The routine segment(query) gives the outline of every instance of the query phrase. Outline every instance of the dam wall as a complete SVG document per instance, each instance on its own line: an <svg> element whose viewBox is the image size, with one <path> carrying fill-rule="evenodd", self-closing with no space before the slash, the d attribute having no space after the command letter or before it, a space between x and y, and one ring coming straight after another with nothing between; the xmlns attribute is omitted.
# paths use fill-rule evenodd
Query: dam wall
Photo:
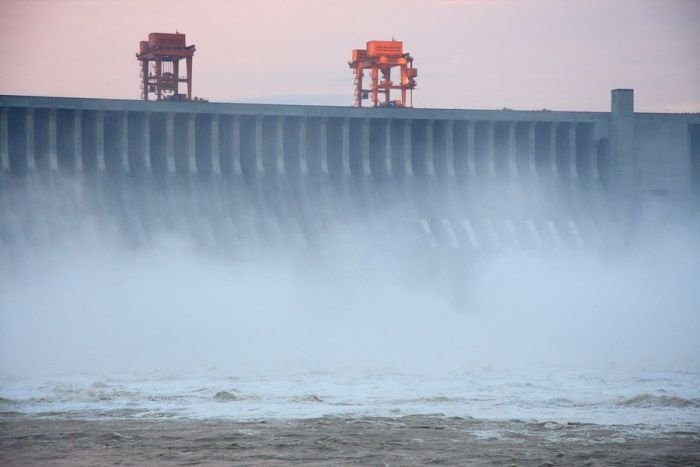
<svg viewBox="0 0 700 467"><path fill-rule="evenodd" d="M606 113L577 112L408 109L380 109L252 104L233 104L0 96L0 111L2 115L2 170L21 176L36 169L89 173L103 172L115 176L148 173L158 176L201 175L239 175L249 178L277 175L327 176L334 180L345 178L425 177L448 178L491 177L511 178L549 176L588 182L600 179L599 160L606 158L610 116Z"/></svg>
<svg viewBox="0 0 700 467"><path fill-rule="evenodd" d="M156 102L123 100L17 96L0 96L0 180L6 185L29 178L57 175L95 180L123 180L164 185L190 181L244 186L267 192L303 186L322 186L362 198L390 187L400 187L402 195L433 200L432 210L446 203L436 194L448 187L464 191L468 214L492 219L502 211L502 206L483 207L480 199L487 190L509 191L514 200L525 187L535 187L539 198L511 208L511 219L544 204L554 204L572 213L563 222L571 227L573 237L579 237L579 224L593 218L592 225L615 220L628 226L649 212L661 220L670 211L679 217L698 210L700 195L700 114L655 114L634 112L633 90L612 90L611 112L370 108L194 102ZM429 220L430 213L419 215L424 231L455 230L442 220ZM502 222L505 231L517 231L509 217ZM487 219L486 236L499 237ZM543 231L557 232L556 224L548 220ZM470 224L464 227L471 243L476 244ZM524 230L534 230L528 216L523 216Z"/></svg>

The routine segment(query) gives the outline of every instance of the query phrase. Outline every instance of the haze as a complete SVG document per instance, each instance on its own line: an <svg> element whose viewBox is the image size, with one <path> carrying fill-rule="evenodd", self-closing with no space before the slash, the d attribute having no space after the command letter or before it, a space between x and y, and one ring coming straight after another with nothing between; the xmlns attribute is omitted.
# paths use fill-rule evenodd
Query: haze
<svg viewBox="0 0 700 467"><path fill-rule="evenodd" d="M592 243L586 249L538 251L515 249L473 259L463 257L458 250L407 249L401 241L411 237L411 231L376 236L400 218L410 218L410 210L397 204L393 213L370 219L337 214L326 227L322 242L309 249L295 244L292 230L282 228L278 239L259 234L234 238L228 218L195 213L163 199L154 210L169 219L160 230L157 221L130 216L116 223L108 202L105 211L93 208L94 193L58 191L35 185L16 207L17 214L31 212L33 216L5 224L5 236L16 239L0 252L0 374L40 374L93 372L216 371L231 374L323 371L450 372L484 368L667 369L697 370L699 366L700 298L695 286L700 272L700 245L685 221L637 238L628 248L606 248ZM226 212L227 199L206 196L214 213ZM129 237L139 231L146 236L135 245ZM255 207L248 207L242 217L256 218ZM212 243L208 225L223 239ZM293 216L294 200L281 210ZM305 208L318 213L317 200ZM492 190L487 202L500 201Z"/></svg>

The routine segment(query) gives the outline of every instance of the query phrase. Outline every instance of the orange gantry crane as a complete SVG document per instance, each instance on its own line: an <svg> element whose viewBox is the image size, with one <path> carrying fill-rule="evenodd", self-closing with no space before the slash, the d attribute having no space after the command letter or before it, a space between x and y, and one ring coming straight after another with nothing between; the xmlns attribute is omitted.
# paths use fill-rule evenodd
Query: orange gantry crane
<svg viewBox="0 0 700 467"><path fill-rule="evenodd" d="M185 34L175 33L150 33L147 41L140 41L140 51L135 55L141 63L141 98L149 101L149 95L153 94L156 100L192 100L192 61L195 50L195 45L186 46ZM179 74L179 61L184 58L186 62L186 76L181 78ZM186 83L186 94L179 94L179 83Z"/></svg>
<svg viewBox="0 0 700 467"><path fill-rule="evenodd" d="M417 68L413 68L413 59L409 53L403 53L403 41L378 41L374 40L367 42L366 49L353 49L352 54L352 59L348 64L355 74L354 84L355 88L353 106L361 108L363 99L370 99L373 107L412 107L412 92L416 85ZM394 83L391 79L391 71L393 67L400 67L400 82ZM363 88L363 79L365 70L370 70L370 85L368 89ZM390 94L391 89L401 90L401 98L391 101ZM407 101L407 91L410 91L410 100ZM380 94L384 96L380 101Z"/></svg>

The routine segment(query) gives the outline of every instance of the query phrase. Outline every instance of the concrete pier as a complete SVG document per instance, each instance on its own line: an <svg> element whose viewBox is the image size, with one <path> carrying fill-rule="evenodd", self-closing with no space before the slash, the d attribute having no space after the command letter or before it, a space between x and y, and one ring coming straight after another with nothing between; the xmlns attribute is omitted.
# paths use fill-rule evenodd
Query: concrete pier
<svg viewBox="0 0 700 467"><path fill-rule="evenodd" d="M612 91L612 106L610 122L611 172L610 177L611 183L610 187L614 200L614 213L617 219L628 224L635 215L636 207L635 198L637 178L637 164L634 147L634 106L633 89L617 89Z"/></svg>

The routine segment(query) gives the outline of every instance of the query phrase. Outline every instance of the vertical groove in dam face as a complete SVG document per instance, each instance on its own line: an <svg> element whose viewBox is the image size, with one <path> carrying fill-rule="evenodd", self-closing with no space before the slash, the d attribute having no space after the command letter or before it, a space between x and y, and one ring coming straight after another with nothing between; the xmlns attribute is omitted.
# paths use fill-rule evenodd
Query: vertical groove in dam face
<svg viewBox="0 0 700 467"><path fill-rule="evenodd" d="M453 166L455 179L459 181L460 184L468 183L467 180L470 174L468 161L469 155L469 123L462 121L454 121L452 131L453 144Z"/></svg>
<svg viewBox="0 0 700 467"><path fill-rule="evenodd" d="M437 183L442 184L446 184L448 177L453 174L452 153L452 137L448 145L448 122L440 120L435 120L432 125L432 158L433 172Z"/></svg>
<svg viewBox="0 0 700 467"><path fill-rule="evenodd" d="M369 120L368 151L368 168L373 182L378 185L383 184L389 177L391 173L391 161L388 134L389 129L387 120L375 119Z"/></svg>
<svg viewBox="0 0 700 467"><path fill-rule="evenodd" d="M520 179L527 181L532 180L536 175L531 166L534 155L534 136L531 131L532 123L528 122L518 122L514 124L514 145L516 170Z"/></svg>
<svg viewBox="0 0 700 467"><path fill-rule="evenodd" d="M56 143L57 161L60 173L71 174L75 172L76 168L76 162L78 158L77 136L76 120L79 120L79 113L63 110L58 110L56 116Z"/></svg>
<svg viewBox="0 0 700 467"><path fill-rule="evenodd" d="M104 128L103 132L104 138L103 150L104 154L104 167L107 175L116 178L123 176L129 169L124 157L125 153L124 141L125 142L124 112L106 112L104 116Z"/></svg>
<svg viewBox="0 0 700 467"><path fill-rule="evenodd" d="M340 187L345 176L344 166L343 162L344 156L344 121L338 118L330 118L326 123L326 144L325 151L327 172L331 182L336 187Z"/></svg>
<svg viewBox="0 0 700 467"><path fill-rule="evenodd" d="M511 174L509 164L509 150L510 122L495 122L493 129L493 163L494 175L500 180L507 180Z"/></svg>
<svg viewBox="0 0 700 467"><path fill-rule="evenodd" d="M195 171L198 177L203 180L210 179L213 172L213 163L214 159L218 159L218 147L215 155L214 151L215 147L213 129L213 116L210 114L198 114L195 118Z"/></svg>
<svg viewBox="0 0 700 467"><path fill-rule="evenodd" d="M40 236L69 235L72 228L58 221L63 211L81 211L84 222L136 245L173 232L209 246L219 245L236 254L247 254L269 242L318 249L326 238L350 225L367 233L377 242L417 251L443 251L473 256L505 248L577 248L600 239L600 229L614 218L612 205L643 206L639 200L619 201L620 166L609 144L614 113L398 110L370 112L336 108L245 106L171 104L146 107L128 102L79 100L80 105L33 105L3 97L0 102L2 169L2 244L9 245ZM697 199L700 183L700 123L688 124L689 192ZM652 125L684 125L675 117L640 117L646 131L656 131Z"/></svg>
<svg viewBox="0 0 700 467"><path fill-rule="evenodd" d="M691 187L693 199L694 210L696 215L700 215L700 123L691 126L691 132Z"/></svg>
<svg viewBox="0 0 700 467"><path fill-rule="evenodd" d="M127 130L128 140L127 147L128 155L127 159L130 173L133 177L142 179L147 174L152 172L148 155L149 141L149 122L148 115L144 113L129 112L127 118Z"/></svg>
<svg viewBox="0 0 700 467"><path fill-rule="evenodd" d="M7 135L8 141L8 167L4 169L18 177L23 177L27 175L28 169L28 162L30 158L28 143L28 119L27 117L28 109L20 108L11 108L7 110L8 118L8 131Z"/></svg>
<svg viewBox="0 0 700 467"><path fill-rule="evenodd" d="M147 116L148 121L149 141L148 147L149 151L148 159L151 170L151 174L153 178L163 184L169 175L168 167L167 146L166 142L167 136L167 115L163 113L152 113Z"/></svg>

